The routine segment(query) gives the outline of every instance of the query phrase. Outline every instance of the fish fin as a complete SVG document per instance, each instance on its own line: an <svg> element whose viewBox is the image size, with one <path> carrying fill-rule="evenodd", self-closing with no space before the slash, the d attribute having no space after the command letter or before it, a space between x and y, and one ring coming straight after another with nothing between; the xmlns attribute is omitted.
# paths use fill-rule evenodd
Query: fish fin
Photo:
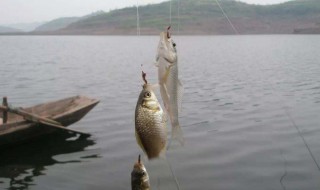
<svg viewBox="0 0 320 190"><path fill-rule="evenodd" d="M165 73L162 79L164 83L166 83L170 73L171 65L167 65L165 69Z"/></svg>
<svg viewBox="0 0 320 190"><path fill-rule="evenodd" d="M169 105L170 105L169 102L169 97L166 86L164 85L166 84L160 84L160 92L163 102L165 109L166 112L169 113L169 108L170 110Z"/></svg>
<svg viewBox="0 0 320 190"><path fill-rule="evenodd" d="M146 151L145 150L139 135L137 132L138 131L135 131L135 135L137 143L146 155L147 155Z"/></svg>
<svg viewBox="0 0 320 190"><path fill-rule="evenodd" d="M166 98L165 107L169 116L170 113L170 108L171 110L170 105L170 96L168 92L167 87L165 84L164 87L166 94Z"/></svg>
<svg viewBox="0 0 320 190"><path fill-rule="evenodd" d="M166 84L164 84L164 88L167 96L168 98L169 101L170 99L170 95L168 91L168 88ZM169 103L169 102L168 101L168 103Z"/></svg>
<svg viewBox="0 0 320 190"><path fill-rule="evenodd" d="M184 91L183 85L182 84L180 80L178 80L178 93L177 91L178 99L178 110L180 114L182 107L182 99Z"/></svg>
<svg viewBox="0 0 320 190"><path fill-rule="evenodd" d="M166 67L166 71L164 77L163 76L164 86L165 90L169 101L170 99L170 94L168 92L167 82L170 72L170 70L171 66L170 65Z"/></svg>
<svg viewBox="0 0 320 190"><path fill-rule="evenodd" d="M166 150L168 149L164 148L160 153L158 158L165 160L167 159L166 156Z"/></svg>
<svg viewBox="0 0 320 190"><path fill-rule="evenodd" d="M170 71L170 66L167 66L165 69L165 71L161 78L159 83L160 89L161 98L162 98L166 113L169 115L170 111L169 112L170 108L170 96L168 92L166 84Z"/></svg>

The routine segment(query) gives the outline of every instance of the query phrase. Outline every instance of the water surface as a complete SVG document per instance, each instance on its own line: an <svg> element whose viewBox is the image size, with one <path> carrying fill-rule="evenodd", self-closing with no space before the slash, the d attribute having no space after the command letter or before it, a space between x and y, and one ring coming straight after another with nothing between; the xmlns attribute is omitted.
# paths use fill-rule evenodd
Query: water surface
<svg viewBox="0 0 320 190"><path fill-rule="evenodd" d="M281 36L210 36L176 37L179 59L181 79L184 85L185 91L180 122L185 135L186 143L184 147L175 145L167 152L167 159L171 165L182 189L251 190L289 189L304 190L320 189L320 172L316 165L320 160L320 68L320 36ZM93 134L89 139L67 138L60 135L55 135L24 145L0 151L0 189L65 190L98 189L130 189L130 173L137 156L142 153L135 141L134 132L134 110L141 87L141 63L149 81L154 84L157 80L156 69L153 64L156 52L158 37L59 36L0 36L0 96L8 96L9 103L18 106L28 106L79 94L102 100L100 104L79 122L69 127ZM175 189L167 172L168 167L159 167L151 162L145 162L152 181L153 189ZM313 160L301 137L297 132L298 127L315 160Z"/></svg>

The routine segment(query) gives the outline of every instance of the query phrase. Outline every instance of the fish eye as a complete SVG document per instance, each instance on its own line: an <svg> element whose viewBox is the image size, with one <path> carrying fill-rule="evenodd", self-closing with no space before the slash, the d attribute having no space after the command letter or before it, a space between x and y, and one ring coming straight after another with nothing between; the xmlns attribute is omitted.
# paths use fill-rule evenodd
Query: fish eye
<svg viewBox="0 0 320 190"><path fill-rule="evenodd" d="M144 97L146 98L150 98L151 97L151 93L147 91L146 93L145 91Z"/></svg>
<svg viewBox="0 0 320 190"><path fill-rule="evenodd" d="M176 47L176 43L173 43L173 47Z"/></svg>

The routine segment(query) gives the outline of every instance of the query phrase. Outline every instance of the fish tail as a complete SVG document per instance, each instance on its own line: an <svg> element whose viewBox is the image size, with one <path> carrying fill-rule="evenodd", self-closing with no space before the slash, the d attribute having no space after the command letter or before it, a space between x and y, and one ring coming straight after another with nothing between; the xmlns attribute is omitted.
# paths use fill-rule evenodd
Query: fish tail
<svg viewBox="0 0 320 190"><path fill-rule="evenodd" d="M172 125L172 139L178 140L182 146L184 145L184 141L183 132L179 124L179 123Z"/></svg>
<svg viewBox="0 0 320 190"><path fill-rule="evenodd" d="M178 140L182 146L183 144L184 146L184 141L183 132L179 124L173 127L173 138Z"/></svg>

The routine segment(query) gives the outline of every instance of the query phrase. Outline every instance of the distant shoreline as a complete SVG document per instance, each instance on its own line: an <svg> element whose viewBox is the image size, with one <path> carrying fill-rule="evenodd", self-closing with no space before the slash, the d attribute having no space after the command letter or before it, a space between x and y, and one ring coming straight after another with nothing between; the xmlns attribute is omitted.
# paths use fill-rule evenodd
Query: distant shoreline
<svg viewBox="0 0 320 190"><path fill-rule="evenodd" d="M221 1L221 4L226 11L230 21L229 23L226 18L214 1L203 1L185 0L178 5L181 8L179 16L173 13L172 24L168 21L169 17L168 13L162 10L168 10L170 2L166 2L139 7L141 15L140 26L141 34L146 36L159 35L160 32L166 29L170 23L173 36L178 33L182 35L193 36L233 35L236 33L243 35L298 35L296 34L315 35L320 34L320 11L319 0L310 0L306 1L294 0L284 3L270 6L254 5L244 3L233 0ZM24 31L8 30L0 30L0 36L77 36L136 36L137 32L136 15L136 7L129 7L108 12L99 12L79 17L63 17L44 23L33 30ZM177 7L176 1L171 5Z"/></svg>

